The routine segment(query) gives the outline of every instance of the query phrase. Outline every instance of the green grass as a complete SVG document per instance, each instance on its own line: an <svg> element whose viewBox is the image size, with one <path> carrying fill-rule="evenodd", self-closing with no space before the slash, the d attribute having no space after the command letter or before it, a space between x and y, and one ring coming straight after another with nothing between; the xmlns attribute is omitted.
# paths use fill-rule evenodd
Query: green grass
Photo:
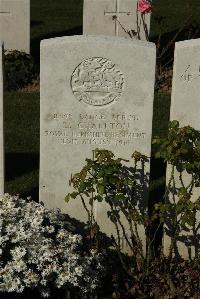
<svg viewBox="0 0 200 299"><path fill-rule="evenodd" d="M11 92L5 92L5 128L6 148L6 152L15 153L29 153L38 152L39 148L39 93L33 93Z"/></svg>
<svg viewBox="0 0 200 299"><path fill-rule="evenodd" d="M80 27L82 27L83 4L83 0L61 0L57 1L53 0L31 0L31 37L32 41L47 37L58 35L70 34L70 30L80 32ZM161 16L165 17L165 25L163 28L163 33L169 33L179 28L183 24L190 14L192 15L191 22L200 22L200 9L199 0L153 0L154 7L152 16L151 27L151 35L158 35L160 26L155 20L156 17ZM190 3L190 7L189 9L188 3Z"/></svg>
<svg viewBox="0 0 200 299"><path fill-rule="evenodd" d="M31 0L31 20L32 24L31 29L31 39L39 38L43 36L55 34L55 33L66 32L68 30L82 26L82 22L83 0L61 0L57 1L53 0Z"/></svg>
<svg viewBox="0 0 200 299"><path fill-rule="evenodd" d="M153 131L152 135L154 136L158 136L162 137L166 135L166 130L167 132L169 118L170 110L170 96L162 93L156 93L155 95L154 102L154 106L153 125Z"/></svg>
<svg viewBox="0 0 200 299"><path fill-rule="evenodd" d="M163 16L165 18L164 25L162 29L162 33L169 33L174 31L178 29L183 25L191 14L191 18L190 23L196 24L194 23L200 23L200 5L199 0L153 0L154 6L151 22L151 35L153 36L159 34L160 28L158 24L155 20L156 16L157 17Z"/></svg>
<svg viewBox="0 0 200 299"><path fill-rule="evenodd" d="M18 193L24 196L31 195L36 199L38 199L39 169L39 93L33 92L29 93L13 92L5 92L5 132L6 172L6 185L5 191L11 193ZM164 136L166 132L169 113L170 97L162 94L156 94L155 96L154 111L153 136L157 135ZM158 180L158 187L163 183L163 179L160 180L160 176L153 179Z"/></svg>
<svg viewBox="0 0 200 299"><path fill-rule="evenodd" d="M39 147L39 93L25 93L7 92L5 95L5 138L6 160L6 192L14 193L31 194L38 198ZM57 36L80 34L82 33L82 24L83 0L31 0L31 51L38 64L39 62L39 48L40 40ZM154 7L151 24L151 35L153 39L158 35L160 29L158 23L154 20L159 16L165 16L165 23L162 32L167 35L172 33L182 26L189 14L192 14L191 23L200 22L200 9L199 0L153 0ZM161 94L156 94L154 108L153 135L158 135L163 136L166 132L169 115L170 96ZM164 179L160 173L157 177L153 175L153 182L152 186L158 186L163 184ZM189 9L187 5L190 1L192 7ZM153 171L153 174L159 166L155 163L156 167Z"/></svg>
<svg viewBox="0 0 200 299"><path fill-rule="evenodd" d="M18 193L24 196L31 195L36 201L38 197L39 171L39 93L34 92L29 93L5 92L5 166L6 178L5 191L11 193ZM42 39L66 35L81 34L82 30L82 18L83 0L31 0L31 53L39 65L39 44ZM154 8L151 25L151 36L153 41L160 31L159 27L155 20L157 16L162 16L166 17L164 26L162 30L165 39L168 39L177 29L181 27L190 13L185 3L191 2L191 9L192 15L191 22L200 22L200 9L199 0L154 0ZM159 93L155 94L154 108L153 135L165 136L169 117L170 101L170 96ZM159 199L165 185L165 166L161 160L157 160L152 159L151 168L150 203L154 202ZM36 298L37 295L29 293L22 298Z"/></svg>
<svg viewBox="0 0 200 299"><path fill-rule="evenodd" d="M57 0L59 1L51 0L32 0L31 3L31 53L35 59L38 64L39 60L40 40L60 36L81 34L82 32L82 26L83 4L83 0Z"/></svg>
<svg viewBox="0 0 200 299"><path fill-rule="evenodd" d="M18 193L24 195L30 194L38 198L39 154L39 93L6 92L4 100L5 106L5 166L6 180L5 191L11 193Z"/></svg>
<svg viewBox="0 0 200 299"><path fill-rule="evenodd" d="M39 63L39 49L41 40L58 36L82 34L83 6L83 0L61 0L57 1L53 0L31 0L31 52L37 63ZM154 6L151 21L151 38L154 42L160 31L160 26L156 20L157 17L163 16L165 19L161 30L163 35L162 43L165 43L173 37L174 32L184 24L189 15L192 15L190 22L191 24L200 23L200 9L199 0L153 0ZM187 39L187 35L181 35L178 40ZM191 7L187 8L190 1Z"/></svg>

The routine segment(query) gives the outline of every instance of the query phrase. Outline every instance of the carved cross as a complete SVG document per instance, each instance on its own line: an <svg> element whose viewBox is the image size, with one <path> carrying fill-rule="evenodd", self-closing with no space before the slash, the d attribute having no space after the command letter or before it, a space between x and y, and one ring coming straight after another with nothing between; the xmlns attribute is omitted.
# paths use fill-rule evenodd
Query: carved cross
<svg viewBox="0 0 200 299"><path fill-rule="evenodd" d="M119 30L119 26L120 22L119 24L120 16L123 15L130 16L131 14L131 12L129 11L120 11L120 0L116 0L116 6L115 11L104 12L104 15L107 16L112 16L112 17L115 22L115 35L118 36Z"/></svg>

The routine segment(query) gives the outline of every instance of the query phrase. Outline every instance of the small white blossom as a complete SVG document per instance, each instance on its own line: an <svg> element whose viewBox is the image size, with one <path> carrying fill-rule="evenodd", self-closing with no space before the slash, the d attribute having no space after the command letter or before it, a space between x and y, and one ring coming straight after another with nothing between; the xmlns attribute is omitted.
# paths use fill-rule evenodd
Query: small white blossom
<svg viewBox="0 0 200 299"><path fill-rule="evenodd" d="M83 293L92 292L98 286L99 280L99 273L103 271L101 255L94 251L88 254L83 256L81 251L82 239L80 235L71 233L66 229L67 225L62 214L59 210L53 211L49 211L41 204L35 202L22 199L17 196L12 196L6 194L0 198L0 292L13 292L22 293L25 288L29 288L38 287L43 297L50 297L49 287L53 284L58 288L64 287L70 285L79 289Z"/></svg>

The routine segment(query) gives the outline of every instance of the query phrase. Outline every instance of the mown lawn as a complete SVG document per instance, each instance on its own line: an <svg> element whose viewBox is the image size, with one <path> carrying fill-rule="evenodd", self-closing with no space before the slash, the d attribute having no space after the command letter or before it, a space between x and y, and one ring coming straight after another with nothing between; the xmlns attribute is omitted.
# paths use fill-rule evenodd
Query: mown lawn
<svg viewBox="0 0 200 299"><path fill-rule="evenodd" d="M171 33L179 29L189 18L190 16L190 24L200 24L200 5L199 0L153 0L154 8L152 17L151 22L151 35L153 36L158 34L160 30L160 27L156 20L156 18L160 17L164 17L164 25L162 28L162 34Z"/></svg>
<svg viewBox="0 0 200 299"><path fill-rule="evenodd" d="M76 28L82 27L82 20L83 0L61 0L57 1L53 0L32 0L31 3L31 40L35 39L40 38L44 36L51 36L57 34L65 33ZM163 29L163 33L168 33L177 29L184 23L187 18L191 15L191 21L195 22L200 22L200 7L199 0L176 0L153 0L154 7L153 12L151 28L151 34L153 35L158 34L159 30L159 25L155 21L155 17L162 16L166 18L165 25Z"/></svg>
<svg viewBox="0 0 200 299"><path fill-rule="evenodd" d="M6 178L5 191L11 193L18 193L23 196L27 196L31 195L33 199L38 200L39 174L39 92L33 92L28 93L22 92L5 92L4 100L5 104L5 170ZM82 18L83 0L31 0L31 53L39 67L39 46L42 39L66 35L82 34ZM151 24L151 39L155 40L160 31L160 27L157 21L159 17L164 17L164 25L161 29L165 41L170 39L179 28L183 26L189 15L191 15L190 24L195 25L200 23L200 0L153 0L154 7ZM170 95L166 95L161 93L155 93L153 128L153 136L157 135L162 136L166 134L169 116L170 102ZM163 161L152 159L151 170L151 182L150 203L155 202L163 191L165 183L165 166ZM39 298L38 294L30 293L17 298ZM13 298L11 294L10 296L0 294L0 298Z"/></svg>
<svg viewBox="0 0 200 299"><path fill-rule="evenodd" d="M25 195L31 195L38 198L38 190L39 158L39 93L6 92L4 97L5 109L5 168L6 180L5 191L11 193L17 193Z"/></svg>
<svg viewBox="0 0 200 299"><path fill-rule="evenodd" d="M82 34L83 0L61 0L57 1L53 0L31 0L31 52L38 64L39 62L39 53L40 41L43 39L59 36ZM159 33L161 28L161 32L162 32L164 41L168 40L173 36L175 31L181 28L190 15L190 24L194 25L200 22L200 7L199 0L177 0L179 1L171 0L153 0L154 7L151 22L151 39L154 41ZM164 21L162 28L157 21L158 17L163 17Z"/></svg>
<svg viewBox="0 0 200 299"><path fill-rule="evenodd" d="M15 193L19 193L25 195L31 194L38 199L39 153L39 93L31 93L7 92L5 95L5 133L6 157L6 192ZM37 64L39 65L39 46L42 39L58 36L78 34L82 34L82 22L83 0L61 0L57 1L53 0L31 0L31 52L34 57ZM164 17L164 25L161 31L166 35L171 34L183 25L190 14L191 16L191 24L200 23L200 7L199 0L187 0L181 1L167 0L153 0L154 6L151 25L151 35L154 40L160 31L160 27L156 20L160 16ZM163 136L166 131L169 115L170 95L156 94L155 99L153 129L153 135L158 135ZM152 186L156 186L162 184L164 180L163 176L159 177L153 176L154 180ZM157 172L154 166L152 172Z"/></svg>
<svg viewBox="0 0 200 299"><path fill-rule="evenodd" d="M16 92L5 92L5 144L6 158L5 162L6 174L6 192L13 193L18 193L24 195L31 195L38 200L39 166L39 93L35 92L28 93ZM153 135L157 135L164 136L166 132L169 112L170 97L162 94L156 94L155 98L153 130ZM159 184L163 182L162 179Z"/></svg>

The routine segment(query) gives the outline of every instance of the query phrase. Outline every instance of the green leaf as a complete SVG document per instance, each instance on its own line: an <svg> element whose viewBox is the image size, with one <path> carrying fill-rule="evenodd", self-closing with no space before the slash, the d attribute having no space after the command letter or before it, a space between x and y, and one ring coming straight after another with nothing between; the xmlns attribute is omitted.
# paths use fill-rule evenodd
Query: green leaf
<svg viewBox="0 0 200 299"><path fill-rule="evenodd" d="M169 122L169 128L178 128L179 126L179 122L176 120L172 120L174 121Z"/></svg>
<svg viewBox="0 0 200 299"><path fill-rule="evenodd" d="M69 194L71 193L67 194L65 198L65 202L69 203L67 202L69 202L71 198L71 194Z"/></svg>
<svg viewBox="0 0 200 299"><path fill-rule="evenodd" d="M105 186L102 184L98 184L97 186L97 190L100 195L103 195L105 191Z"/></svg>
<svg viewBox="0 0 200 299"><path fill-rule="evenodd" d="M94 198L92 199L99 201L97 202L102 202L103 201L103 197L98 194L99 195L94 196Z"/></svg>
<svg viewBox="0 0 200 299"><path fill-rule="evenodd" d="M69 194L71 197L71 198L75 199L79 193L77 192L71 192L73 193Z"/></svg>

